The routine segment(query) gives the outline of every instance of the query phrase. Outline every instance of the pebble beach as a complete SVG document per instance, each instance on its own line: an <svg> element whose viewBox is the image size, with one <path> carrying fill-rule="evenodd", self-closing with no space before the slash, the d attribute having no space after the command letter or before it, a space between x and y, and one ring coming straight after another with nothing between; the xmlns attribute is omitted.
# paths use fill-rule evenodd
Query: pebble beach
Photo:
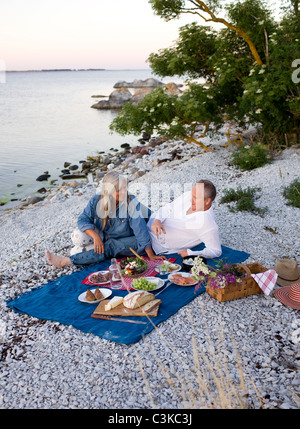
<svg viewBox="0 0 300 429"><path fill-rule="evenodd" d="M0 281L0 408L5 409L174 409L208 408L296 409L300 407L299 369L300 365L300 313L282 304L272 295L260 294L222 303L203 293L135 344L127 346L108 341L80 331L71 326L18 314L6 306L6 301L59 277L74 272L77 268L69 266L61 270L49 265L45 256L45 250L68 256L73 245L70 236L76 226L77 218L101 184L101 175L90 175L88 179L79 179L49 190L41 201L7 210L0 216L1 252ZM128 176L130 189L150 189L155 183L166 189L172 184L184 185L202 179L209 179L215 184L218 193L213 206L223 245L249 253L250 257L244 262L259 262L267 268L273 268L279 258L300 259L299 208L288 206L281 192L299 175L300 148L292 147L277 153L269 164L251 171L242 171L231 164L232 146L225 147L226 138L208 138L204 141L213 151L206 151L193 144L178 142L164 142L151 146L140 156L134 156L131 151L113 156L106 169L115 169ZM256 202L256 206L269 208L263 216L245 212L231 212L226 204L221 204L220 199L224 190L239 187L260 187L260 196ZM151 199L151 209L155 210L165 203L164 196Z"/></svg>

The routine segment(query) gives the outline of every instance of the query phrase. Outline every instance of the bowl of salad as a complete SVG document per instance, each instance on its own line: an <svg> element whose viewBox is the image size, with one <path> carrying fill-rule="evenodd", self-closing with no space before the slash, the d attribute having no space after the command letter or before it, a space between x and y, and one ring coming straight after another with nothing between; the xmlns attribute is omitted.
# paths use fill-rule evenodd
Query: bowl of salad
<svg viewBox="0 0 300 429"><path fill-rule="evenodd" d="M125 277L137 277L141 275L146 272L148 268L148 264L145 260L138 258L133 257L129 257L120 261L120 265L122 274Z"/></svg>

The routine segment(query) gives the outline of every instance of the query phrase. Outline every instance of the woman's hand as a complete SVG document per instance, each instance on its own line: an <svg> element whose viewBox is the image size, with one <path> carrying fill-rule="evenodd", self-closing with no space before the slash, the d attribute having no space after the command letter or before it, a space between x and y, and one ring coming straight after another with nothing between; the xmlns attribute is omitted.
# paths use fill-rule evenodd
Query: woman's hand
<svg viewBox="0 0 300 429"><path fill-rule="evenodd" d="M104 252L104 245L102 240L98 234L94 238L94 251L99 254L105 253Z"/></svg>
<svg viewBox="0 0 300 429"><path fill-rule="evenodd" d="M94 244L94 251L99 254L105 253L104 252L104 245L102 240L98 233L94 230L93 229L89 229L84 231L86 234L93 238Z"/></svg>

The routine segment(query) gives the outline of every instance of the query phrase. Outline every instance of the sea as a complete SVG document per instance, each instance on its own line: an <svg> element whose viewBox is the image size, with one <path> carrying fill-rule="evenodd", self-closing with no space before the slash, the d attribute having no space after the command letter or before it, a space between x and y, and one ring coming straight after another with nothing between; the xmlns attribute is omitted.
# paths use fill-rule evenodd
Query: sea
<svg viewBox="0 0 300 429"><path fill-rule="evenodd" d="M1 211L19 204L21 199L34 194L42 187L49 187L50 181L56 179L59 185L61 171L64 167L64 161L79 165L79 161L103 151L107 153L112 149L120 149L121 143L128 143L132 146L139 144L138 140L141 136L130 135L123 137L116 133L111 133L109 126L118 113L114 110L98 110L90 107L102 98L94 98L95 95L108 97L113 90L116 82L121 81L131 82L136 79L144 80L151 77L156 78L148 68L144 70L62 70L6 72L0 84L0 202L6 202L0 207ZM35 179L46 171L51 175L47 182L39 182ZM157 79L165 83L170 82L183 83L180 79L172 78Z"/></svg>

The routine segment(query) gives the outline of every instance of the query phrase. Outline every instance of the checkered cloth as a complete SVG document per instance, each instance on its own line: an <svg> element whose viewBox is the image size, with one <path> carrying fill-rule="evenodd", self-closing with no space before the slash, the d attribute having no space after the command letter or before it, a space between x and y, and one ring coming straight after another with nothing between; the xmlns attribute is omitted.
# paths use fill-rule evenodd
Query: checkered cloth
<svg viewBox="0 0 300 429"><path fill-rule="evenodd" d="M270 269L262 273L256 274L251 274L251 275L257 283L264 293L264 294L268 296L273 289L276 283L278 275L277 274L275 270Z"/></svg>
<svg viewBox="0 0 300 429"><path fill-rule="evenodd" d="M149 257L144 257L148 264L148 268L146 272L145 272L140 276L138 277L148 277L155 276L159 273L154 269L163 263L161 262L163 261L150 261ZM126 285L129 290L134 290L132 287L133 278L129 278L123 277L124 281ZM89 276L94 273L90 273L81 283L82 283L96 287L95 283L91 283L89 280ZM176 261L176 258L169 258L168 261L172 263ZM104 287L110 288L110 283L107 283L102 285ZM126 290L126 288L123 284L120 290Z"/></svg>

